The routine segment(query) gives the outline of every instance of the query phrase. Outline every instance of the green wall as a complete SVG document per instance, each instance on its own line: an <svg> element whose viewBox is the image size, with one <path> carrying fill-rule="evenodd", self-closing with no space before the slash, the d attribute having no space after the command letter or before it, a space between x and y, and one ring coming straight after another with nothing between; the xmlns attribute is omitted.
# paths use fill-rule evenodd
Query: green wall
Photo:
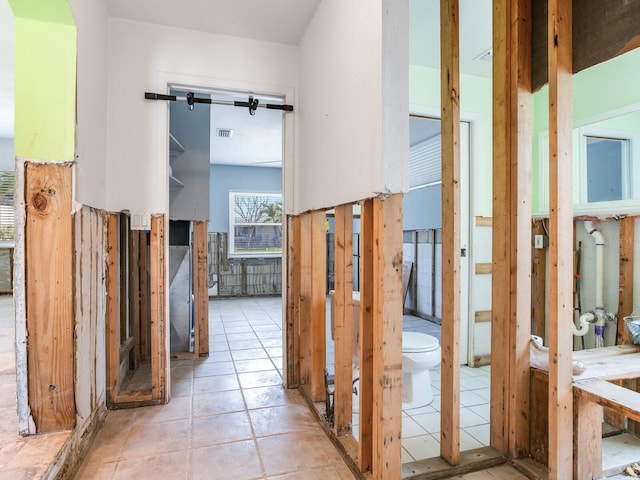
<svg viewBox="0 0 640 480"><path fill-rule="evenodd" d="M68 0L9 0L15 17L15 156L50 161L70 161L74 160L75 140L76 77L76 29Z"/></svg>
<svg viewBox="0 0 640 480"><path fill-rule="evenodd" d="M594 124L600 127L632 130L637 122L637 115L632 115L625 118L612 118L607 120L607 117L619 117L621 113L628 113L630 109L640 110L640 49L636 49L621 56L578 73L573 77L573 115L574 125L581 126ZM539 182L549 180L540 178L540 158L539 143L540 133L548 131L548 89L546 86L534 95L533 108L534 112L533 131L533 212L540 212ZM574 169L574 199L577 199L577 173ZM577 145L574 145L574 157L577 153ZM574 139L579 138L574 133Z"/></svg>
<svg viewBox="0 0 640 480"><path fill-rule="evenodd" d="M471 120L473 124L471 131L471 160L470 177L472 181L470 190L472 210L470 214L474 216L479 215L490 216L492 209L492 88L491 79L467 75L460 75L460 97L462 120ZM423 106L440 110L440 74L439 70L414 65L410 65L410 105L415 106Z"/></svg>

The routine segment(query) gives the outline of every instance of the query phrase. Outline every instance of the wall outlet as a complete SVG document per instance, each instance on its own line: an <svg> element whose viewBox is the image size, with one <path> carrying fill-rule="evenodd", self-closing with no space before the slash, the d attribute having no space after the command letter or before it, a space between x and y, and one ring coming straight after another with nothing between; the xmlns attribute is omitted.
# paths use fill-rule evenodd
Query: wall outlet
<svg viewBox="0 0 640 480"><path fill-rule="evenodd" d="M545 248L545 236L540 234L536 234L534 238L534 247L537 249L541 249Z"/></svg>
<svg viewBox="0 0 640 480"><path fill-rule="evenodd" d="M150 231L151 227L150 223L151 219L150 213L138 212L131 212L131 221L130 226L131 230L143 230Z"/></svg>

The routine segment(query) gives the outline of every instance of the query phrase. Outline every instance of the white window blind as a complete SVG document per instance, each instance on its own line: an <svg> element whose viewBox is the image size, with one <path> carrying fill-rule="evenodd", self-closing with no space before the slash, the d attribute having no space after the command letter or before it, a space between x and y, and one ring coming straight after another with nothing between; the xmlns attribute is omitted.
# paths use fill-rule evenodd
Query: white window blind
<svg viewBox="0 0 640 480"><path fill-rule="evenodd" d="M15 179L15 175L13 171L0 171L0 241L13 241L15 236L15 216L14 201Z"/></svg>
<svg viewBox="0 0 640 480"><path fill-rule="evenodd" d="M436 184L441 182L441 135L437 135L415 145L410 148L409 163L409 186L413 189Z"/></svg>

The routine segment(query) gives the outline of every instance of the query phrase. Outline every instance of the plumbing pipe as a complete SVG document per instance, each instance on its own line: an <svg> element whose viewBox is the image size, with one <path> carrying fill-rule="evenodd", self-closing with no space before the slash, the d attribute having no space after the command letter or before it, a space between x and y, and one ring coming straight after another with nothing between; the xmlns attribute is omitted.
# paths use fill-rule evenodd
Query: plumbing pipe
<svg viewBox="0 0 640 480"><path fill-rule="evenodd" d="M588 332L589 328L589 323L595 322L596 315L592 312L586 312L580 316L579 319L580 328L579 329L572 323L573 336L584 336Z"/></svg>
<svg viewBox="0 0 640 480"><path fill-rule="evenodd" d="M596 336L596 348L604 346L605 317L604 302L604 284L603 280L604 274L604 239L602 234L598 229L594 227L592 221L586 219L583 224L587 232L594 238L596 250L596 268L595 277L596 283L595 302L596 322L594 328L594 332Z"/></svg>

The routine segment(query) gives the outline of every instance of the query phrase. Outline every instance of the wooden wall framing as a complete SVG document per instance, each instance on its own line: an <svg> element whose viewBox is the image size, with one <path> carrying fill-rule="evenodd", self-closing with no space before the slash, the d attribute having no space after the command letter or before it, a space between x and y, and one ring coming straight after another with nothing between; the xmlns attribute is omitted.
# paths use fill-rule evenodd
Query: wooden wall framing
<svg viewBox="0 0 640 480"><path fill-rule="evenodd" d="M128 230L127 223L120 218L125 214L109 214L107 220L107 305L106 309L107 357L107 405L112 408L165 403L169 400L167 369L166 326L166 266L165 253L166 247L165 216L152 216L151 233ZM150 362L150 387L135 390L123 388L123 380L128 370L133 372L142 360ZM122 262L123 252L127 252L128 262ZM127 284L127 289L121 288L124 280ZM128 304L128 308L123 308L122 304ZM125 249L123 243L128 242Z"/></svg>
<svg viewBox="0 0 640 480"><path fill-rule="evenodd" d="M497 450L516 458L528 455L529 377L529 347L531 300L531 207L529 201L531 189L531 95L531 0L494 0L493 30L493 194L492 303L492 331L502 333L492 335L491 362L504 367L491 370L491 403L490 444Z"/></svg>
<svg viewBox="0 0 640 480"><path fill-rule="evenodd" d="M24 200L26 208L25 238L25 271L27 350L28 402L37 432L42 433L73 429L76 419L74 368L73 224L72 215L72 164L48 164L26 163Z"/></svg>

